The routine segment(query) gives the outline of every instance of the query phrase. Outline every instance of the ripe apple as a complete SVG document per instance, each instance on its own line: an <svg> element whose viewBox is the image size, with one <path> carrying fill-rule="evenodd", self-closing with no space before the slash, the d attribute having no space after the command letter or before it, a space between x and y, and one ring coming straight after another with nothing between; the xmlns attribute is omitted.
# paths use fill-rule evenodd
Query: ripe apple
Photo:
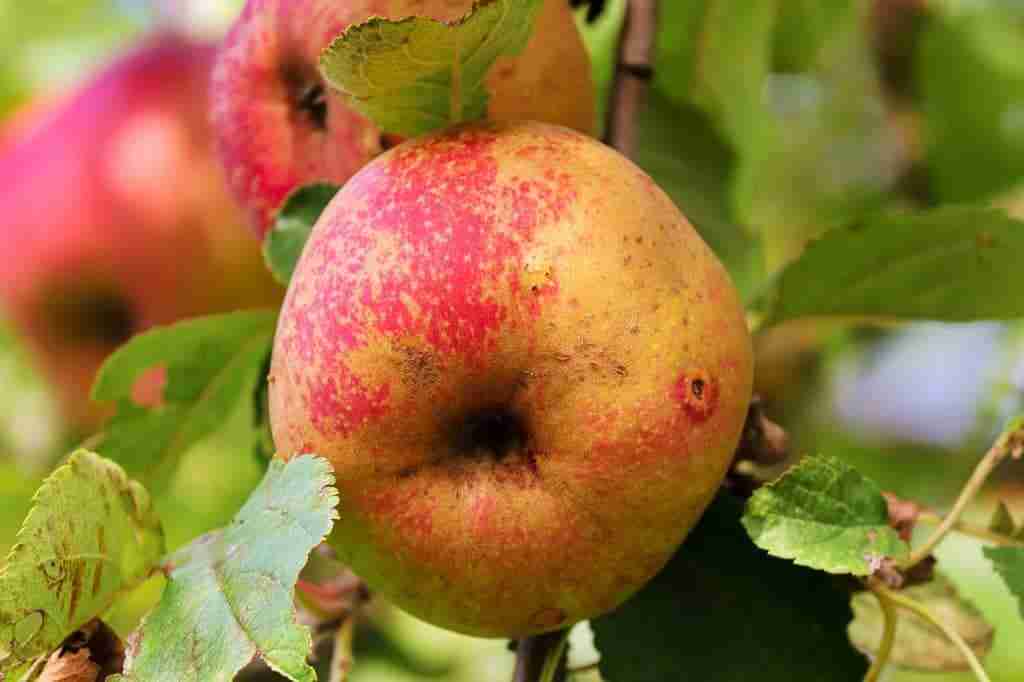
<svg viewBox="0 0 1024 682"><path fill-rule="evenodd" d="M411 15L429 16L439 20L454 20L470 10L474 0L249 0L223 44L214 73L216 96L214 114L219 147L234 193L249 210L252 224L262 239L281 203L296 187L319 180L341 184L387 145L379 129L347 105L341 95L325 86L318 69L319 53L348 26L375 15L396 18ZM568 126L591 133L595 124L594 96L588 57L566 0L546 0L535 22L536 30L520 57L498 59L487 80L490 93L489 118L501 120L534 119Z"/></svg>
<svg viewBox="0 0 1024 682"><path fill-rule="evenodd" d="M213 148L207 92L215 49L172 35L159 35L120 58L71 95L61 100L29 134L0 153L0 248L8 255L0 276L0 304L54 387L69 419L82 429L94 426L102 415L87 397L97 367L113 349L139 330L200 314L273 303L284 293L272 283L239 208L231 199Z"/></svg>
<svg viewBox="0 0 1024 682"><path fill-rule="evenodd" d="M52 95L36 95L30 99L18 105L11 111L6 114L0 122L0 153L31 134L34 129L56 105L58 98Z"/></svg>
<svg viewBox="0 0 1024 682"><path fill-rule="evenodd" d="M589 136L536 121L467 126L409 141L381 155L349 180L318 220L291 282L276 334L269 388L271 425L282 457L313 451L331 460L336 473L342 512L332 539L341 557L374 588L420 618L470 635L515 637L550 630L609 611L660 570L709 503L730 463L747 412L752 382L752 349L740 300L724 268L664 192L631 162Z"/></svg>

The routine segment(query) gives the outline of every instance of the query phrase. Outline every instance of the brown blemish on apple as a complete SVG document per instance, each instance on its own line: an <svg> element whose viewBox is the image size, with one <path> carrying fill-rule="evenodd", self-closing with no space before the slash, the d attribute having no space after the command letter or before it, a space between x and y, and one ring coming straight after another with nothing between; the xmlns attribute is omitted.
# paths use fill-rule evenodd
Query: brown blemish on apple
<svg viewBox="0 0 1024 682"><path fill-rule="evenodd" d="M395 349L399 356L397 364L402 383L412 389L425 388L435 385L439 380L441 371L436 358L433 354L426 350L407 345L398 345Z"/></svg>
<svg viewBox="0 0 1024 682"><path fill-rule="evenodd" d="M676 382L674 392L675 397L691 417L698 421L704 421L712 415L717 405L718 395L717 384L707 371L701 368L693 368L685 371Z"/></svg>

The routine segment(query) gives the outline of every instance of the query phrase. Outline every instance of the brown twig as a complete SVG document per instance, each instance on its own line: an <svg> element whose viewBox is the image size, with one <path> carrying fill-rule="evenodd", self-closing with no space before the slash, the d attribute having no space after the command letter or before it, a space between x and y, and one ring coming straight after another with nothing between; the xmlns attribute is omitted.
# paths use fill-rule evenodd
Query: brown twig
<svg viewBox="0 0 1024 682"><path fill-rule="evenodd" d="M634 157L637 145L637 131L636 120L643 106L647 88L653 76L653 62L657 30L658 0L629 0L627 6L620 42L617 66L608 114L606 142L627 157Z"/></svg>
<svg viewBox="0 0 1024 682"><path fill-rule="evenodd" d="M561 675L556 675L554 679L564 679L566 663L564 653L564 641L568 634L565 629L521 639L516 642L516 664L512 682L537 682L541 680L547 661L554 655L559 655L561 659L558 665L561 670Z"/></svg>

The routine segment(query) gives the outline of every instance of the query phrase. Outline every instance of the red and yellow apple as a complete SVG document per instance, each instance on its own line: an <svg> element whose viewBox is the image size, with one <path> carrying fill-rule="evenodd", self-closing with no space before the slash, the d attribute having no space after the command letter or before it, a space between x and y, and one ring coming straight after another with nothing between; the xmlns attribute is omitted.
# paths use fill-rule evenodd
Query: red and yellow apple
<svg viewBox="0 0 1024 682"><path fill-rule="evenodd" d="M465 126L403 143L375 159L348 181L317 221L289 286L275 340L269 390L271 425L282 457L311 451L330 459L336 473L342 512L331 540L342 558L374 588L420 618L472 635L515 637L550 630L608 611L630 596L666 563L716 492L734 453L751 395L752 351L742 306L727 272L665 193L628 159L584 134L549 124L522 122Z"/></svg>
<svg viewBox="0 0 1024 682"><path fill-rule="evenodd" d="M278 302L283 293L270 279L239 208L230 196L213 148L208 95L214 48L171 35L158 35L119 59L48 111L30 133L4 149L0 157L0 247L8 256L0 277L0 303L6 316L26 341L47 378L54 385L68 418L80 428L93 427L103 415L87 396L98 366L112 350L137 331L190 316Z"/></svg>
<svg viewBox="0 0 1024 682"><path fill-rule="evenodd" d="M397 18L416 14L450 22L471 10L474 0L250 0L225 40L215 70L215 120L219 147L235 195L249 210L251 222L261 238L269 228L274 214L288 194L301 185L323 180L341 184L385 147L381 131L345 103L344 97L326 86L318 70L319 53L348 26L375 16ZM537 119L592 133L596 120L589 61L566 0L546 0L536 19L534 35L520 56L500 58L488 75L489 117L496 120Z"/></svg>

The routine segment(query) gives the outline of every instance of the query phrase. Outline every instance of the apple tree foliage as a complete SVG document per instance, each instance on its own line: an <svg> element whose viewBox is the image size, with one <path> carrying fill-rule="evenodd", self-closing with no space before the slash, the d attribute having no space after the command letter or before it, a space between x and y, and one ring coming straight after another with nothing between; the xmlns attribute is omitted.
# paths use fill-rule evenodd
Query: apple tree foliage
<svg viewBox="0 0 1024 682"><path fill-rule="evenodd" d="M655 77L640 119L636 160L680 204L732 273L749 303L751 323L761 334L795 319L831 318L845 322L1016 320L1024 316L1016 286L1024 256L1024 224L1012 216L1022 164L1024 61L1013 57L1024 44L1020 11L1005 3L909 2L697 0L661 3ZM155 504L192 445L221 430L240 405L252 415L231 443L236 452L269 451L265 412L266 369L277 312L261 311L197 318L137 336L111 356L97 378L92 395L117 407L106 427L45 480L0 573L0 679L37 680L72 637L146 583L159 583L160 599L129 639L119 680L227 680L255 657L290 680L313 680L310 631L297 622L293 601L300 570L331 528L337 502L328 463L314 455L265 462L266 475L230 524L168 554ZM628 603L591 623L600 657L596 673L612 682L681 679L877 679L882 662L919 670L969 670L984 681L983 663L993 644L993 627L944 574L931 571L933 547L951 531L974 533L991 543L983 551L1024 614L1024 527L1002 503L988 527L970 526L961 515L998 464L1021 456L1022 425L1012 421L974 470L950 512L925 535L909 533L926 514L915 504L884 496L881 486L832 453L808 457L748 493L724 488L672 562ZM482 116L487 107L483 79L495 58L522 50L540 0L482 0L467 17L450 25L420 18L370 21L347 29L320 57L327 80L386 132L410 136ZM337 187L315 184L293 192L263 244L268 268L286 284L310 230ZM610 92L626 0L608 0L580 13L600 94ZM881 50L867 30L883 11L913 13L910 55ZM160 402L143 408L130 399L136 378L154 370L166 376ZM902 130L890 108L916 101L919 132ZM918 90L908 95L900 78L914 78Z"/></svg>

